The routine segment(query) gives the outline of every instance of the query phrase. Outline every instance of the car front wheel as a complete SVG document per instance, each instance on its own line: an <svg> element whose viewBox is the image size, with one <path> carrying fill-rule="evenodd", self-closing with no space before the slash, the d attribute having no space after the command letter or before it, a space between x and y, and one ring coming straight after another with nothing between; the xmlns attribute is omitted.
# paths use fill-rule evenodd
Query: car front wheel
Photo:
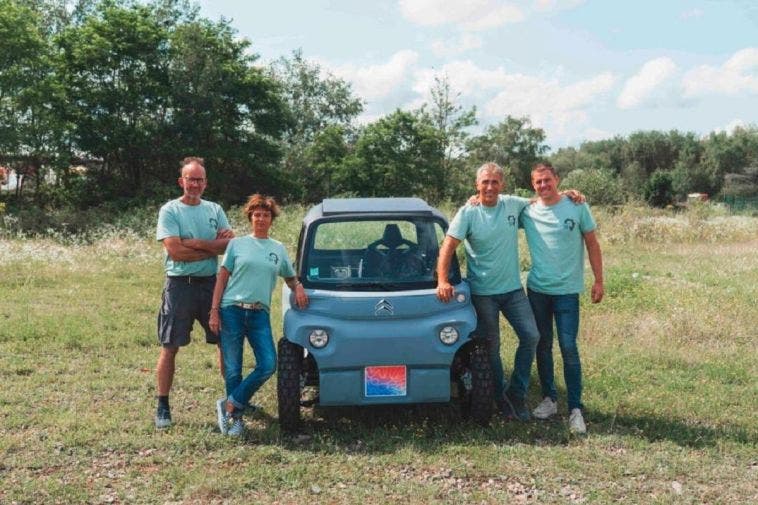
<svg viewBox="0 0 758 505"><path fill-rule="evenodd" d="M485 341L474 341L469 357L469 370L471 374L471 390L468 404L470 417L476 422L481 425L487 425L490 421L493 410L494 384L492 369L489 361L487 347Z"/></svg>
<svg viewBox="0 0 758 505"><path fill-rule="evenodd" d="M278 342L278 361L277 388L279 421L281 429L290 432L298 429L300 422L301 378L303 363L303 348L283 338Z"/></svg>

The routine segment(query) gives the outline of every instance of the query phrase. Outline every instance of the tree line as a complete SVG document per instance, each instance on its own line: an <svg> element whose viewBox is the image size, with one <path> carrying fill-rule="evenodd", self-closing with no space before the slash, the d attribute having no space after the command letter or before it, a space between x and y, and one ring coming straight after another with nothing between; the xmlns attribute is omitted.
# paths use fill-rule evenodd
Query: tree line
<svg viewBox="0 0 758 505"><path fill-rule="evenodd" d="M187 0L0 0L0 165L9 166L29 180L30 196L17 202L86 208L104 203L161 201L175 196L178 161L186 155L204 156L209 173L208 197L229 204L239 203L253 190L274 195L284 201L310 203L329 196L420 196L435 202L447 199L458 201L473 191L473 170L485 161L495 161L508 169L508 188L529 193L529 171L535 162L550 158L567 185L583 190L594 203L616 204L635 197L662 206L691 192L756 194L758 186L758 128L748 127L700 138L693 133L648 131L563 149L550 155L544 131L525 118L507 116L476 134L472 133L478 123L476 107L464 108L445 76L435 80L428 103L415 110L396 110L364 126L356 122L365 105L348 84L309 60L300 51L263 65L249 41L239 38L227 20L213 21L200 16L198 6Z"/></svg>

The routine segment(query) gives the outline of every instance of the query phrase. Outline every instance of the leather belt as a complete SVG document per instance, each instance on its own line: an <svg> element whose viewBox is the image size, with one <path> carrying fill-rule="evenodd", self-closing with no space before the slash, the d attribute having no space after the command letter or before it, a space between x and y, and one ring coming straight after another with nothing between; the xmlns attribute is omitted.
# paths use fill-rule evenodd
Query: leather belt
<svg viewBox="0 0 758 505"><path fill-rule="evenodd" d="M168 276L169 279L175 282L180 282L188 284L202 284L211 282L215 282L216 276L212 275L213 276Z"/></svg>
<svg viewBox="0 0 758 505"><path fill-rule="evenodd" d="M234 304L234 305L243 309L250 310L258 311L263 310L266 308L264 306L261 302L249 303L238 302Z"/></svg>

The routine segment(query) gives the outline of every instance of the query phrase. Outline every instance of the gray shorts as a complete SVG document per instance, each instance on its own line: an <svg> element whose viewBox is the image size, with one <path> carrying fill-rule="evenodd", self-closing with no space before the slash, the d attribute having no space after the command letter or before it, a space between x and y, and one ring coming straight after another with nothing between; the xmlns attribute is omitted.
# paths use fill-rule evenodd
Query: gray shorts
<svg viewBox="0 0 758 505"><path fill-rule="evenodd" d="M157 319L157 335L159 344L168 347L176 347L188 345L191 340L190 336L194 321L198 321L205 331L206 342L215 344L219 342L218 337L209 330L209 315L215 282L215 276L207 277L198 277L182 276L180 277L167 277L163 289L161 306Z"/></svg>

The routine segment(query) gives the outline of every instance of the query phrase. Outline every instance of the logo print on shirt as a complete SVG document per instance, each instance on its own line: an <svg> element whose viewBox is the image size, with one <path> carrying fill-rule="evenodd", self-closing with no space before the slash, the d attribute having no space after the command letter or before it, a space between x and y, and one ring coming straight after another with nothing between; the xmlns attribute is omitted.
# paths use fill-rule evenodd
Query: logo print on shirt
<svg viewBox="0 0 758 505"><path fill-rule="evenodd" d="M573 219L567 218L564 222L564 229L567 229L572 232L576 225L575 221Z"/></svg>
<svg viewBox="0 0 758 505"><path fill-rule="evenodd" d="M516 217L513 215L508 215L507 218L508 222L511 226L515 226L516 224Z"/></svg>
<svg viewBox="0 0 758 505"><path fill-rule="evenodd" d="M277 255L276 254L272 252L273 253L270 253L268 258L270 262L274 263L275 265L278 264L279 259Z"/></svg>
<svg viewBox="0 0 758 505"><path fill-rule="evenodd" d="M212 218L209 218L209 222L210 226L214 229L218 229L218 221L214 218L210 217Z"/></svg>

